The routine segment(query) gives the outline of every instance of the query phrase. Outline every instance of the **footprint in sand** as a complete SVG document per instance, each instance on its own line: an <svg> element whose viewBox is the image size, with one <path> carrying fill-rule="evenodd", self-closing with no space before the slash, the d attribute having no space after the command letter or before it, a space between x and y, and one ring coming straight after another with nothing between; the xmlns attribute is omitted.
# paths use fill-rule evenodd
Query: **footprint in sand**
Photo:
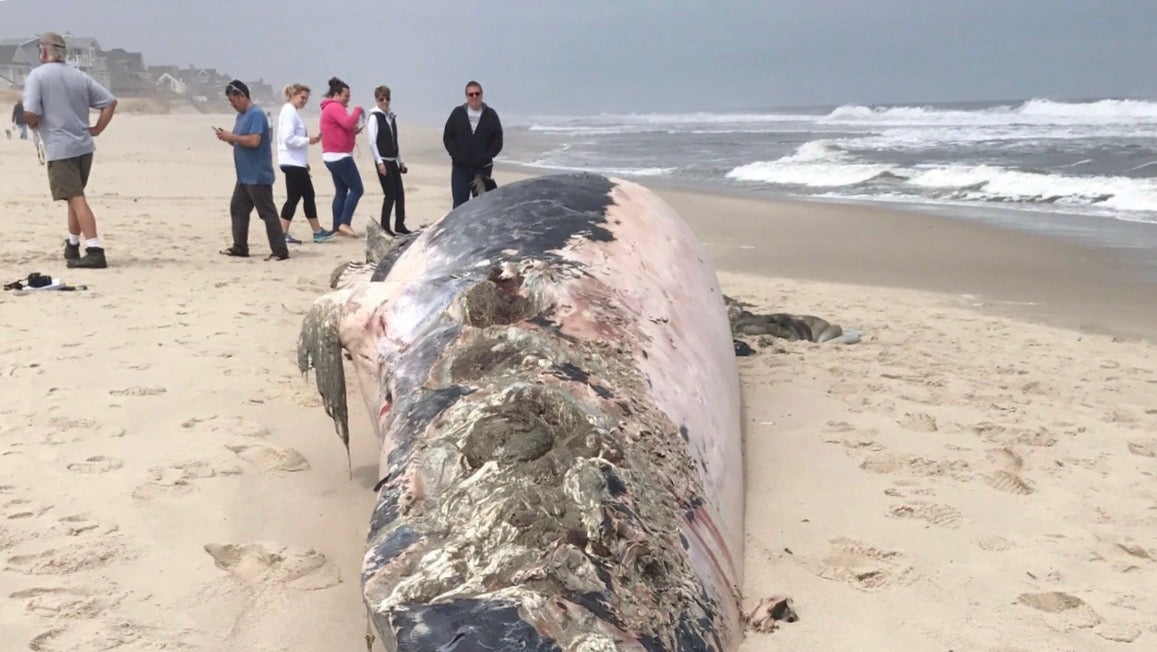
<svg viewBox="0 0 1157 652"><path fill-rule="evenodd" d="M922 520L939 527L955 528L959 525L963 517L959 511L950 506L942 504L918 501L890 506L888 515L893 518Z"/></svg>
<svg viewBox="0 0 1157 652"><path fill-rule="evenodd" d="M1157 439L1140 439L1136 440L1132 440L1128 442L1128 450L1133 454L1145 457L1157 458Z"/></svg>
<svg viewBox="0 0 1157 652"><path fill-rule="evenodd" d="M49 511L50 507L41 507L36 511L17 511L8 518L19 522L25 519L38 519L26 527L32 528L21 540L58 537L76 537L82 535L95 534L101 536L106 536L116 532L119 528L115 525L104 525L97 521L89 514L75 514L59 518L51 525L46 525L37 518ZM34 503L26 502L16 506L17 509Z"/></svg>
<svg viewBox="0 0 1157 652"><path fill-rule="evenodd" d="M990 486L1000 491L1016 495L1028 495L1034 493L1035 489L1018 474L1006 471L1000 470L984 476L985 482Z"/></svg>
<svg viewBox="0 0 1157 652"><path fill-rule="evenodd" d="M962 480L970 477L968 462L963 460L942 461L891 452L881 452L868 457L860 464L860 468L873 473L886 474L901 474L931 477L947 476Z"/></svg>
<svg viewBox="0 0 1157 652"><path fill-rule="evenodd" d="M54 535L61 536L75 537L83 534L98 533L104 536L115 532L119 529L116 525L106 526L93 519L91 514L75 514L58 519L56 524L50 528L49 532Z"/></svg>
<svg viewBox="0 0 1157 652"><path fill-rule="evenodd" d="M185 421L180 425L184 428L191 429L195 428L199 429L203 428L216 433L223 433L245 437L262 438L270 435L270 430L265 426L257 422L241 417L220 417L215 415L208 417L195 417Z"/></svg>
<svg viewBox="0 0 1157 652"><path fill-rule="evenodd" d="M1016 547L1016 544L1010 540L996 535L990 535L974 541L975 545L984 550L991 551L1004 551Z"/></svg>
<svg viewBox="0 0 1157 652"><path fill-rule="evenodd" d="M102 426L92 419L80 418L55 417L47 420L47 431L42 434L41 442L47 445L61 445L78 442L85 439L85 435L94 434L104 437L123 437L126 433L125 429L111 426Z"/></svg>
<svg viewBox="0 0 1157 652"><path fill-rule="evenodd" d="M69 433L65 431L50 431L40 436L40 443L50 446L58 446L72 444L83 441L83 437L75 433Z"/></svg>
<svg viewBox="0 0 1157 652"><path fill-rule="evenodd" d="M341 582L339 571L323 554L314 550L284 546L279 544L255 542L242 545L206 543L204 549L213 559L217 567L230 573L234 578L248 585L281 584L300 590L307 591L328 588Z"/></svg>
<svg viewBox="0 0 1157 652"><path fill-rule="evenodd" d="M1131 542L1119 542L1111 543L1103 540L1091 553L1091 559L1108 563L1116 571L1122 573L1130 573L1147 568L1157 559L1157 550L1150 550L1138 544Z"/></svg>
<svg viewBox="0 0 1157 652"><path fill-rule="evenodd" d="M78 429L91 430L95 429L99 426L95 420L87 418L53 417L47 421L49 426L59 430L73 430Z"/></svg>
<svg viewBox="0 0 1157 652"><path fill-rule="evenodd" d="M1052 591L1049 592L1023 593L1018 596L1018 602L1026 606L1046 614L1063 614L1063 620L1059 620L1055 624L1060 631L1064 631L1076 628L1093 628L1102 622L1100 616L1088 605L1078 597L1062 592Z"/></svg>
<svg viewBox="0 0 1157 652"><path fill-rule="evenodd" d="M825 431L827 432L845 435L841 437L830 437L822 440L826 443L843 445L849 454L857 450L864 450L872 452L884 451L884 447L875 441L874 437L878 435L878 431L874 428L863 428L859 429L845 421L827 421Z"/></svg>
<svg viewBox="0 0 1157 652"><path fill-rule="evenodd" d="M884 551L852 539L840 537L830 540L830 552L822 560L817 574L823 578L842 582L861 590L870 591L886 588L894 584L905 584L912 580L913 570L902 553L895 551Z"/></svg>
<svg viewBox="0 0 1157 652"><path fill-rule="evenodd" d="M53 506L21 498L15 498L3 502L0 507L6 520L18 520L38 517L42 515L53 508Z"/></svg>
<svg viewBox="0 0 1157 652"><path fill-rule="evenodd" d="M38 553L13 556L8 558L6 569L29 575L65 575L80 571L102 567L116 560L126 557L121 546L106 540L101 542L71 544L64 547L51 549Z"/></svg>
<svg viewBox="0 0 1157 652"><path fill-rule="evenodd" d="M1037 610L1049 613L1056 613L1077 608L1085 604L1080 598L1065 593L1055 592L1025 593L1018 596L1018 602Z"/></svg>
<svg viewBox="0 0 1157 652"><path fill-rule="evenodd" d="M238 444L225 447L262 472L277 471L296 472L309 470L310 466L307 460L298 452L292 448L278 449L258 444Z"/></svg>
<svg viewBox="0 0 1157 652"><path fill-rule="evenodd" d="M1137 639L1141 634L1141 630L1137 626L1126 623L1103 623L1093 631L1100 637L1110 641L1124 643L1131 643Z"/></svg>
<svg viewBox="0 0 1157 652"><path fill-rule="evenodd" d="M77 650L109 650L123 648L137 650L226 650L225 642L219 637L200 630L190 629L168 631L109 614L100 618L60 623L32 639L28 644L28 649L38 652L73 652Z"/></svg>
<svg viewBox="0 0 1157 652"><path fill-rule="evenodd" d="M19 542L16 538L7 528L0 524L0 550L4 550L14 546Z"/></svg>
<svg viewBox="0 0 1157 652"><path fill-rule="evenodd" d="M241 469L234 464L214 463L203 460L194 460L168 467L154 467L149 470L147 483L137 487L132 494L135 499L152 500L160 497L190 493L193 488L193 481L220 476L231 476L241 474Z"/></svg>
<svg viewBox="0 0 1157 652"><path fill-rule="evenodd" d="M120 459L101 456L94 456L81 461L68 464L67 468L71 471L89 474L102 474L117 470L124 466L124 462Z"/></svg>
<svg viewBox="0 0 1157 652"><path fill-rule="evenodd" d="M1023 468L1023 458L1013 449L1008 447L986 451L986 457L989 462L1000 469L1012 472L1017 472Z"/></svg>
<svg viewBox="0 0 1157 652"><path fill-rule="evenodd" d="M1109 412L1104 416L1104 420L1111 423L1117 423L1129 425L1134 425L1139 421L1138 417L1130 412L1121 409L1117 409Z"/></svg>
<svg viewBox="0 0 1157 652"><path fill-rule="evenodd" d="M925 413L906 413L902 419L898 420L899 425L912 431L929 433L938 431L937 423L934 417Z"/></svg>
<svg viewBox="0 0 1157 652"><path fill-rule="evenodd" d="M23 600L25 608L29 613L54 619L90 619L98 617L110 609L116 607L123 599L125 594L114 591L105 586L101 591L76 587L37 587L15 592L9 595L10 599Z"/></svg>
<svg viewBox="0 0 1157 652"><path fill-rule="evenodd" d="M109 394L113 396L155 396L163 394L167 392L167 388L156 386L151 386L147 387L141 386L135 386L126 388L114 390L110 390Z"/></svg>
<svg viewBox="0 0 1157 652"><path fill-rule="evenodd" d="M987 452L987 459L999 469L983 477L985 481L989 486L1001 491L1017 495L1029 495L1036 490L1018 473L1023 467L1023 458L1012 448L1006 447L999 449L994 449Z"/></svg>
<svg viewBox="0 0 1157 652"><path fill-rule="evenodd" d="M1043 426L1034 429L1018 428L1011 428L986 421L971 425L971 430L987 441L995 444L1012 445L1020 445L1040 447L1050 447L1056 445L1057 437L1053 432ZM1073 434L1080 434L1078 431Z"/></svg>

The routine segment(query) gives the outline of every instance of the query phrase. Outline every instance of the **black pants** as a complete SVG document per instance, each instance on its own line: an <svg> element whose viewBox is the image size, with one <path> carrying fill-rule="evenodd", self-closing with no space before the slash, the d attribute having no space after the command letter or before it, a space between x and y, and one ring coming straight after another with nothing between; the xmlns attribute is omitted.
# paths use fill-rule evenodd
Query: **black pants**
<svg viewBox="0 0 1157 652"><path fill-rule="evenodd" d="M382 206L380 223L383 229L390 231L390 214L396 208L396 229L405 228L405 210L404 187L398 163L394 161L384 161L387 171L386 175L378 174L379 181L384 195Z"/></svg>
<svg viewBox="0 0 1157 652"><path fill-rule="evenodd" d="M238 182L235 187L230 206L233 242L232 248L235 252L249 254L248 235L251 213L255 208L261 220L265 222L265 228L272 253L280 258L287 258L289 254L285 241L283 232L273 199L272 185L251 185Z"/></svg>
<svg viewBox="0 0 1157 652"><path fill-rule="evenodd" d="M289 222L295 214L298 202L304 200L303 208L305 216L310 219L318 219L317 210L315 200L315 192L312 182L310 173L307 168L298 166L280 166L285 177L287 194L287 198L281 210L280 217Z"/></svg>

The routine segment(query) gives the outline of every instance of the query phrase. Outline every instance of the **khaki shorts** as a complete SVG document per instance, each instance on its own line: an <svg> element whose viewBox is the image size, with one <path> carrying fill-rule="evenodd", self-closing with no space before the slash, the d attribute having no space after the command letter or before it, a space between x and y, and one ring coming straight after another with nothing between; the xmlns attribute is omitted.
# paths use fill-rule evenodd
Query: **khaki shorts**
<svg viewBox="0 0 1157 652"><path fill-rule="evenodd" d="M84 195L92 164L93 154L89 153L77 157L47 162L49 182L51 193L54 200L65 200Z"/></svg>

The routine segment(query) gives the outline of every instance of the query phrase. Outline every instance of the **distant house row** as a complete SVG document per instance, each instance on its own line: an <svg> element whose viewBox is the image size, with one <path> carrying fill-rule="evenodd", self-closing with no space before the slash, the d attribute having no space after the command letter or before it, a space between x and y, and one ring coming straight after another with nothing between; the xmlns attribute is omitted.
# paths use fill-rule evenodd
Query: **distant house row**
<svg viewBox="0 0 1157 652"><path fill-rule="evenodd" d="M182 67L167 65L145 66L143 54L122 49L102 50L95 38L74 36L66 32L67 62L87 73L119 97L143 97L154 96L184 99L196 102L206 102L223 97L223 90L232 77L213 68ZM0 39L0 89L22 90L24 83L32 69L40 64L37 36L21 38ZM262 80L252 81L245 80L255 101L269 103L278 101L274 89Z"/></svg>

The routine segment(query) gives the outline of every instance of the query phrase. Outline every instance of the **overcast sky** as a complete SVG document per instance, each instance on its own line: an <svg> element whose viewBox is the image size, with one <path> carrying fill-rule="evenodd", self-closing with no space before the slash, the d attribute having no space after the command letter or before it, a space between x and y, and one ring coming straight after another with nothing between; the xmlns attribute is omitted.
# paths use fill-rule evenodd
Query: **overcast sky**
<svg viewBox="0 0 1157 652"><path fill-rule="evenodd" d="M351 83L355 103L372 104L371 87L382 82L392 86L395 110L411 119L440 120L462 98L463 82L474 77L484 84L487 101L505 116L594 112L720 110L799 105L1031 98L1157 97L1157 0L630 0L334 0L231 1L227 0L0 0L0 36L11 37L51 30L95 37L106 50L117 47L144 52L146 63L210 66L244 79L263 78L278 88L292 80L307 83L319 95L333 74Z"/></svg>

